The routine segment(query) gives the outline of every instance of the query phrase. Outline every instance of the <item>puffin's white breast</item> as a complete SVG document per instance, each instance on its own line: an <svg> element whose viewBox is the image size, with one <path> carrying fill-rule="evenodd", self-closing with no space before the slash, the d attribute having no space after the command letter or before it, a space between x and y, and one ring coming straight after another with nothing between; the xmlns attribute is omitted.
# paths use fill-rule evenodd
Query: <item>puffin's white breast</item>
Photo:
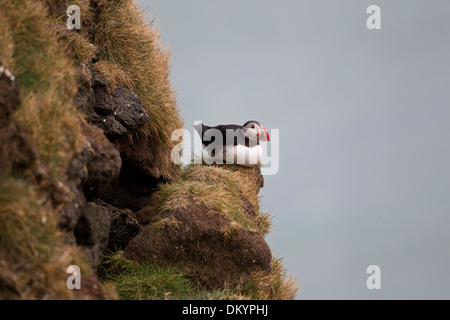
<svg viewBox="0 0 450 320"><path fill-rule="evenodd" d="M263 157L263 150L261 146L257 145L253 147L247 147L243 145L239 145L235 146L225 146L223 158L225 163L231 164L231 163L248 166L256 165L262 163Z"/></svg>

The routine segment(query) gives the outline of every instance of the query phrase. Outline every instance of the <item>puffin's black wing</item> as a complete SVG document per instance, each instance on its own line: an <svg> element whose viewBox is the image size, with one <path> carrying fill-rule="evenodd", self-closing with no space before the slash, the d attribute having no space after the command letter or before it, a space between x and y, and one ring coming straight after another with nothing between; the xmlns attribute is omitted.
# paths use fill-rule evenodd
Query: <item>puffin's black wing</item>
<svg viewBox="0 0 450 320"><path fill-rule="evenodd" d="M243 136L243 127L239 125L230 124L226 125L208 126L202 124L201 130L202 134L201 134L203 146L207 146L215 140L214 134L211 137L211 141L205 141L204 138L205 132L210 129L216 129L221 132L222 136L223 145L233 145L235 146L244 142L245 146L248 147L250 146L250 138ZM233 141L226 141L226 129L237 130L239 131L235 131L237 135L234 137ZM200 133L199 127L196 127L196 130ZM242 136L238 138L240 132ZM256 144L254 143L251 145L253 146ZM260 143L257 141L257 145Z"/></svg>

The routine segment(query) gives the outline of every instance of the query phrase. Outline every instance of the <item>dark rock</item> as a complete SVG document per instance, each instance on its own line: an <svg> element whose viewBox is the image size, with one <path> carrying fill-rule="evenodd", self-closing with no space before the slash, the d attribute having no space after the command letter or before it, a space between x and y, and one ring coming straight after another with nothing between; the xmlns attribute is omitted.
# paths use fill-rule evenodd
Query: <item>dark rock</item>
<svg viewBox="0 0 450 320"><path fill-rule="evenodd" d="M106 202L116 207L125 208L135 211L139 210L144 207L148 205L150 197L149 195L144 195L134 194L124 189L120 188L117 180L115 183L110 184L107 188L102 194L100 198Z"/></svg>
<svg viewBox="0 0 450 320"><path fill-rule="evenodd" d="M130 132L137 130L145 124L149 118L144 109L139 99L135 93L122 87L116 87L114 94L116 105L114 112L114 117Z"/></svg>
<svg viewBox="0 0 450 320"><path fill-rule="evenodd" d="M155 217L157 213L152 206L155 205L155 197L151 197L149 204L133 214L137 222L141 225L145 226L149 224Z"/></svg>
<svg viewBox="0 0 450 320"><path fill-rule="evenodd" d="M19 126L11 118L14 112L19 108L21 101L19 91L15 77L9 69L8 69L0 63L0 164L0 174L8 170L15 172L22 172L33 164L37 158L37 153L26 141L24 136L21 131Z"/></svg>
<svg viewBox="0 0 450 320"><path fill-rule="evenodd" d="M95 203L105 208L109 212L110 222L110 230L108 240L107 248L111 251L115 251L124 249L128 245L129 241L135 237L140 231L141 227L137 221L127 212L119 209L108 204L100 200Z"/></svg>
<svg viewBox="0 0 450 320"><path fill-rule="evenodd" d="M123 161L123 165L120 172L119 179L119 186L124 189L134 194L145 196L149 196L156 190L158 185L161 181L146 173L141 169L126 161Z"/></svg>
<svg viewBox="0 0 450 320"><path fill-rule="evenodd" d="M112 93L108 90L109 86L105 78L98 74L93 75L93 88L95 100L95 107L89 121L94 125L104 130L106 136L113 138L135 131L143 126L149 118L144 109L140 100L132 90L119 86L116 87Z"/></svg>
<svg viewBox="0 0 450 320"><path fill-rule="evenodd" d="M92 63L94 63L94 64L98 62L101 58L104 52L100 47L97 47L94 52L94 57L92 59Z"/></svg>
<svg viewBox="0 0 450 320"><path fill-rule="evenodd" d="M75 300L105 300L106 298L105 293L104 295L103 289L96 275L87 275L81 274L81 280L80 278L81 288L78 290L72 290Z"/></svg>
<svg viewBox="0 0 450 320"><path fill-rule="evenodd" d="M90 274L92 275L87 275L81 274L81 278L80 280L81 286L80 290L72 290L75 300L106 300L105 294L101 285L96 275Z"/></svg>
<svg viewBox="0 0 450 320"><path fill-rule="evenodd" d="M75 107L86 115L90 116L93 112L95 103L94 92L92 88L86 88L78 87L77 93L75 94L73 104L74 102Z"/></svg>
<svg viewBox="0 0 450 320"><path fill-rule="evenodd" d="M101 75L97 73L95 73L93 77L93 86L108 87L108 81Z"/></svg>
<svg viewBox="0 0 450 320"><path fill-rule="evenodd" d="M125 161L123 161L119 177L115 182L110 184L106 190L101 194L101 199L115 207L126 208L136 211L148 205L152 194L162 180L157 179L130 163Z"/></svg>
<svg viewBox="0 0 450 320"><path fill-rule="evenodd" d="M118 121L111 115L101 115L97 113L94 112L90 120L90 123L95 126L103 130L105 135L111 138L114 137L123 135L127 133L127 129Z"/></svg>
<svg viewBox="0 0 450 320"><path fill-rule="evenodd" d="M6 121L9 121L13 112L19 108L21 101L19 91L17 85L16 79L12 72L7 68L0 62L0 120L2 124Z"/></svg>
<svg viewBox="0 0 450 320"><path fill-rule="evenodd" d="M87 182L89 174L87 168L87 164L90 159L92 155L93 150L89 143L86 143L81 151L73 157L66 171L67 176L67 180L77 187L81 187Z"/></svg>
<svg viewBox="0 0 450 320"><path fill-rule="evenodd" d="M88 201L94 200L106 189L108 185L118 177L122 163L119 153L113 144L106 138L101 130L82 122L82 131L89 143L89 155L85 167L87 170L88 175L85 183L82 185L84 193Z"/></svg>
<svg viewBox="0 0 450 320"><path fill-rule="evenodd" d="M106 80L101 76L96 75L94 78L94 86L95 106L95 112L101 115L112 115L115 110L117 106L113 95L108 92L108 88L103 84L107 84Z"/></svg>
<svg viewBox="0 0 450 320"><path fill-rule="evenodd" d="M58 221L58 226L62 231L70 233L76 226L79 220L86 205L86 200L84 194L72 184L71 188L72 188L73 199L62 209L58 213L57 219ZM71 240L71 237L67 237L68 240Z"/></svg>
<svg viewBox="0 0 450 320"><path fill-rule="evenodd" d="M131 134L132 135L121 136L115 139L115 143L120 152L123 161L125 161L139 168L147 174L159 179L164 179L169 181L173 178L167 176L163 177L161 171L154 166L157 156L157 150L155 150L154 145L146 135L139 131L138 131Z"/></svg>
<svg viewBox="0 0 450 320"><path fill-rule="evenodd" d="M90 117L94 110L95 103L94 90L92 89L93 81L93 63L82 63L76 66L77 78L77 83L78 89L73 102L76 107L87 116Z"/></svg>
<svg viewBox="0 0 450 320"><path fill-rule="evenodd" d="M67 182L48 180L47 185L42 187L51 195L51 199L54 207L61 205L64 207L58 212L58 225L61 230L68 232L72 231L75 227L85 207L87 201L94 201L118 175L120 171L121 163L121 159L119 154L112 143L104 136L102 130L80 121L82 134L86 137L86 144L80 153L76 154L67 169Z"/></svg>
<svg viewBox="0 0 450 320"><path fill-rule="evenodd" d="M202 286L212 289L222 288L228 285L238 285L247 279L256 272L269 272L271 267L271 252L262 235L237 225L234 221L219 213L209 211L205 208L192 202L187 208L156 214L150 222L129 244L124 251L124 258L143 263L149 260L154 261L161 265L177 267Z"/></svg>
<svg viewBox="0 0 450 320"><path fill-rule="evenodd" d="M81 246L90 260L92 266L96 268L101 262L103 257L103 253L107 246L110 227L110 221L109 214L107 209L94 203L91 202L87 203L81 216L74 230L74 233L77 245Z"/></svg>

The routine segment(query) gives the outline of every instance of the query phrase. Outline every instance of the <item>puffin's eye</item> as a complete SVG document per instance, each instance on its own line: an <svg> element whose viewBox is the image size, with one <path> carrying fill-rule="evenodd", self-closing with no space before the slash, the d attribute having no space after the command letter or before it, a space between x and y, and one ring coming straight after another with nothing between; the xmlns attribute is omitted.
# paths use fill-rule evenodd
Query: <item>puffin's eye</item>
<svg viewBox="0 0 450 320"><path fill-rule="evenodd" d="M255 127L254 123L252 126L252 129L256 128Z"/></svg>

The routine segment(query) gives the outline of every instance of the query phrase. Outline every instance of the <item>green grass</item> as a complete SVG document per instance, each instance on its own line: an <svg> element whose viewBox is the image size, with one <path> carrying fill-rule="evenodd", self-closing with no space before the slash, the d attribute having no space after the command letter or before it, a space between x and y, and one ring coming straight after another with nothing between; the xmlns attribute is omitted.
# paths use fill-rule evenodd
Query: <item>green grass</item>
<svg viewBox="0 0 450 320"><path fill-rule="evenodd" d="M102 273L105 280L114 284L120 299L125 300L226 300L284 300L293 299L297 291L297 286L295 280L287 274L282 264L282 259L272 259L272 271L268 273L255 274L245 283L237 287L227 287L222 289L211 291L200 287L175 267L162 267L151 261L142 264L122 258L122 251L110 253L103 267Z"/></svg>
<svg viewBox="0 0 450 320"><path fill-rule="evenodd" d="M257 183L259 171L252 169L243 169L232 166L214 166L192 165L185 168L177 181L169 184L161 184L155 195L156 199L152 208L155 213L180 209L188 209L192 204L192 200L197 205L208 208L211 214L222 214L234 221L227 227L222 230L225 239L232 237L234 232L240 228L246 228L257 232L263 235L267 234L270 224L270 214L260 211L258 191L259 187ZM263 272L254 274L244 283L232 288L225 288L221 291L210 292L199 288L184 275L175 268L160 267L150 261L144 264L140 264L120 259L120 254L113 258L106 268L107 278L113 280L122 299L293 299L297 291L297 286L295 280L287 274L281 259L273 258L271 272ZM184 227L169 217L155 223L156 232ZM256 216L249 215L245 208L251 203ZM244 203L241 196L245 196L249 199Z"/></svg>
<svg viewBox="0 0 450 320"><path fill-rule="evenodd" d="M245 297L229 289L210 291L200 288L185 275L174 267L162 267L150 261L144 264L139 264L121 258L121 252L109 256L109 260L105 263L108 267L107 272L104 276L106 280L113 282L119 295L120 299L127 300L183 300L187 299L198 300L204 300L243 299Z"/></svg>

